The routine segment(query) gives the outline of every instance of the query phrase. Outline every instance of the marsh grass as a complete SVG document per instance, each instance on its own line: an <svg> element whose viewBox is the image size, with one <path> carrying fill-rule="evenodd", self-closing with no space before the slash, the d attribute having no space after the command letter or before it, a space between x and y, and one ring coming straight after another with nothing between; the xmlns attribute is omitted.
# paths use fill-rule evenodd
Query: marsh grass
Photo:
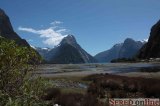
<svg viewBox="0 0 160 106"><path fill-rule="evenodd" d="M104 97L108 97L123 98L136 97L134 98L141 97L155 97L160 98L160 80L158 79L149 78L133 77L129 77L114 75L104 74L106 75L100 74L98 75L92 75L85 78L83 79L86 80L91 80L94 82L92 83L91 83L88 89L88 93L89 92L93 94L98 96L97 97L103 98ZM105 93L106 92L108 93Z"/></svg>

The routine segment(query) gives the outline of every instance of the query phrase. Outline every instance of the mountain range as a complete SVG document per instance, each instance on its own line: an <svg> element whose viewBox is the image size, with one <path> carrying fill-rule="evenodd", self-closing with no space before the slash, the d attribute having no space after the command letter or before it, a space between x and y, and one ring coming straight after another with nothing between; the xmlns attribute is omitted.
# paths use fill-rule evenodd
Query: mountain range
<svg viewBox="0 0 160 106"><path fill-rule="evenodd" d="M121 58L131 58L137 55L138 58L142 59L155 58L159 58L160 56L160 21L158 21L151 29L150 36L148 42L136 41L130 38L127 38L123 43L119 43L115 45L110 49L99 53L93 57L82 48L77 42L74 36L73 35L69 35L63 38L59 45L53 48L44 48L32 47L33 48L37 51L38 51L37 55L39 55L39 54L45 59L47 63L65 64L76 63L86 63L105 62L109 62L114 59ZM1 36L7 39L13 40L20 46L24 46L30 48L32 48L31 47L27 41L24 39L23 39L14 31L9 18L4 11L5 10L0 9L0 36Z"/></svg>
<svg viewBox="0 0 160 106"><path fill-rule="evenodd" d="M49 48L35 48L44 58L48 63L64 64L75 63L93 63L97 62L96 59L95 59L88 53L83 49L81 47L77 42L74 36L73 35L69 35L65 37L64 37L58 46L51 49Z"/></svg>
<svg viewBox="0 0 160 106"><path fill-rule="evenodd" d="M97 58L98 62L103 62L101 63L105 62L109 62L114 59L123 58L131 58L135 56L141 48L146 42L144 41L136 41L130 38L127 38L123 43L119 43L114 45L111 49L101 52L94 56L96 60Z"/></svg>

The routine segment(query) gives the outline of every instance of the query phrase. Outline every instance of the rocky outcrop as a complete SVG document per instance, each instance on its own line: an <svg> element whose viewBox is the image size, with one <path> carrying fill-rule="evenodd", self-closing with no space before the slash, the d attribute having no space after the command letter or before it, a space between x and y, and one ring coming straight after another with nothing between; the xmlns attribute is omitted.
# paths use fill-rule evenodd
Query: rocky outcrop
<svg viewBox="0 0 160 106"><path fill-rule="evenodd" d="M29 48L29 44L26 42L27 41L23 39L15 32L14 31L9 18L6 14L1 8L0 10L0 36L1 36L7 39L15 40L18 45L24 46L28 46Z"/></svg>
<svg viewBox="0 0 160 106"><path fill-rule="evenodd" d="M138 55L139 58L144 59L155 58L159 58L160 56L160 19L151 29L150 36L148 41L149 42L145 44L140 51Z"/></svg>

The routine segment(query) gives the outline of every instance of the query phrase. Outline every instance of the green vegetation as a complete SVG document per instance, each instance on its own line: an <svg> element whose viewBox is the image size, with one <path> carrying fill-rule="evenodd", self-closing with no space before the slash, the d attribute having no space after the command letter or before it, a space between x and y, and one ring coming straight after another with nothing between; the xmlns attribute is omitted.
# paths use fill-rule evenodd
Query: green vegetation
<svg viewBox="0 0 160 106"><path fill-rule="evenodd" d="M36 63L41 61L39 55L38 57L35 51L28 47L21 47L17 45L14 41L8 40L4 38L0 37L0 76L1 74L0 81L0 106L28 106L43 105L47 104L45 102L41 100L41 96L42 96L44 92L43 91L46 86L47 86L45 81L40 78L35 78L28 74L29 71L33 71Z"/></svg>
<svg viewBox="0 0 160 106"><path fill-rule="evenodd" d="M2 38L0 38L0 76L1 74L0 81L0 106L39 106L52 105L57 103L64 106L102 106L95 97L91 95L86 93L82 90L78 88L72 89L68 88L62 89L64 88L57 88L51 87L47 84L49 84L49 79L36 78L36 77L31 75L29 71L34 71L35 66L38 60L39 62L40 60L41 59L37 56L35 51L27 47L21 47L17 45L14 41L12 41ZM73 78L74 81L71 84L72 85L76 84L78 83L73 83L77 80L80 80L80 78ZM67 80L70 82L70 79ZM85 82L89 82L87 81L82 81Z"/></svg>

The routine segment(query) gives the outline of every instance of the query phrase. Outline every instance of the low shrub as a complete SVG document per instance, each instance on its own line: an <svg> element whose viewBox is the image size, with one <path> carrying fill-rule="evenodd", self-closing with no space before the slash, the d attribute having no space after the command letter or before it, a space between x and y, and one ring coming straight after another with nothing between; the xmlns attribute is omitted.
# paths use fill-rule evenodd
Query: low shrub
<svg viewBox="0 0 160 106"><path fill-rule="evenodd" d="M160 80L158 79L147 78L133 77L127 77L123 76L113 75L105 74L107 75L91 75L86 78L93 81L88 88L88 92L97 96L103 98L105 94L105 92L110 92L106 95L113 97L138 97L138 95L137 95L138 93L140 98L141 96L146 97L160 97L160 93L159 88L160 90ZM103 93L103 96L99 96L102 95Z"/></svg>

